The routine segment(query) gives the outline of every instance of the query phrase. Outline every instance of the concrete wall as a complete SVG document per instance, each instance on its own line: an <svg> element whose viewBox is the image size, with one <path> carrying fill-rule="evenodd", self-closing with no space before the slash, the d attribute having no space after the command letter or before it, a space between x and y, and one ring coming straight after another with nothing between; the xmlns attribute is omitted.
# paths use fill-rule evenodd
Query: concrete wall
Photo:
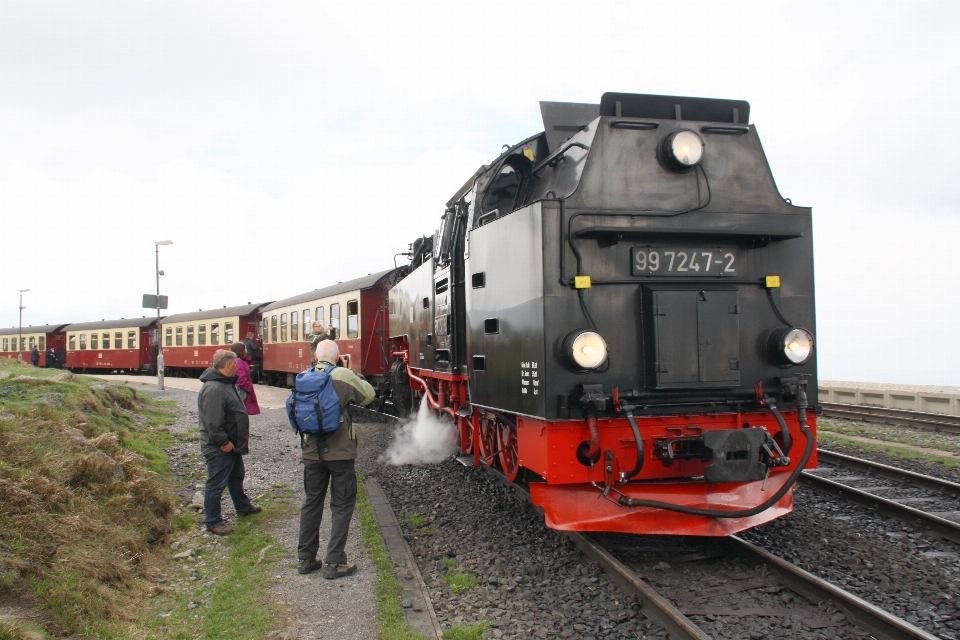
<svg viewBox="0 0 960 640"><path fill-rule="evenodd" d="M866 405L931 413L954 415L960 415L960 387L948 387L913 385L903 385L819 380L819 402Z"/></svg>

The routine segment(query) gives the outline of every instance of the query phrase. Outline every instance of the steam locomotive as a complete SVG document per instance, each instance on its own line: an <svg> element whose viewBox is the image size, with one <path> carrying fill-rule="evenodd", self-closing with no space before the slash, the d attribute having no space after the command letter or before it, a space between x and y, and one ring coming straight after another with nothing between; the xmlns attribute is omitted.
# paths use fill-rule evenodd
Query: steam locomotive
<svg viewBox="0 0 960 640"><path fill-rule="evenodd" d="M802 469L816 467L816 408L806 400L817 396L811 211L780 196L745 101L606 92L598 104L540 102L545 130L512 146L471 176L447 203L438 233L411 244L407 274L389 291L389 397L398 412L411 412L421 401L456 425L462 455L474 465L498 466L511 481L524 481L552 529L724 537L791 512L793 487Z"/></svg>

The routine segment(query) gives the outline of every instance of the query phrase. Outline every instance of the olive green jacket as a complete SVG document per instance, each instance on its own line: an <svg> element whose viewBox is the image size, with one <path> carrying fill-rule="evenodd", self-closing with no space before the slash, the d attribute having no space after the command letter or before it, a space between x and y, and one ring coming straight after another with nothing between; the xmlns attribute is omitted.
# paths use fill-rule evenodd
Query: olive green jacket
<svg viewBox="0 0 960 640"><path fill-rule="evenodd" d="M318 446L320 438L318 434L303 434L302 459L313 461L321 460L328 461L357 459L357 437L347 407L351 403L363 406L370 404L376 396L376 391L370 384L351 370L343 367L336 367L330 374L339 401L342 414L340 426L335 433L327 435L325 443L329 452L323 453ZM323 371L334 364L321 359L315 367L315 371Z"/></svg>

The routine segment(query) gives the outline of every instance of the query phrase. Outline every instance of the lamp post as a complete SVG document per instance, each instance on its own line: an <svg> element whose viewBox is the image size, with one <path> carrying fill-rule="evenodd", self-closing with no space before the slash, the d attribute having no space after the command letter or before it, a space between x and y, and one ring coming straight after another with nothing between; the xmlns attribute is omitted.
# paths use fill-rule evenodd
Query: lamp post
<svg viewBox="0 0 960 640"><path fill-rule="evenodd" d="M158 386L158 390L164 390L164 361L162 349L162 337L160 331L160 295L159 280L161 273L159 266L159 246L174 244L171 240L155 241L156 265L156 280L157 302L157 323L156 327L157 343L157 362Z"/></svg>
<svg viewBox="0 0 960 640"><path fill-rule="evenodd" d="M22 330L22 312L25 308L23 304L23 294L32 290L23 288L20 292L19 317L18 344L18 361L22 362L23 358L22 353L23 349Z"/></svg>

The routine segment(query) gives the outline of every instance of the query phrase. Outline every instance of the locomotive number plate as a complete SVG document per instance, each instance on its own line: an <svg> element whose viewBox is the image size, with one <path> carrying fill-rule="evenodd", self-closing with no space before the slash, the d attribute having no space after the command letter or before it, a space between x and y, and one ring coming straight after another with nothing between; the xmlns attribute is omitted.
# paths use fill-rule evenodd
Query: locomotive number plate
<svg viewBox="0 0 960 640"><path fill-rule="evenodd" d="M638 276L695 276L731 277L738 276L738 259L737 250L730 248L713 248L705 249L648 247L635 247L631 248L632 266L632 274Z"/></svg>

